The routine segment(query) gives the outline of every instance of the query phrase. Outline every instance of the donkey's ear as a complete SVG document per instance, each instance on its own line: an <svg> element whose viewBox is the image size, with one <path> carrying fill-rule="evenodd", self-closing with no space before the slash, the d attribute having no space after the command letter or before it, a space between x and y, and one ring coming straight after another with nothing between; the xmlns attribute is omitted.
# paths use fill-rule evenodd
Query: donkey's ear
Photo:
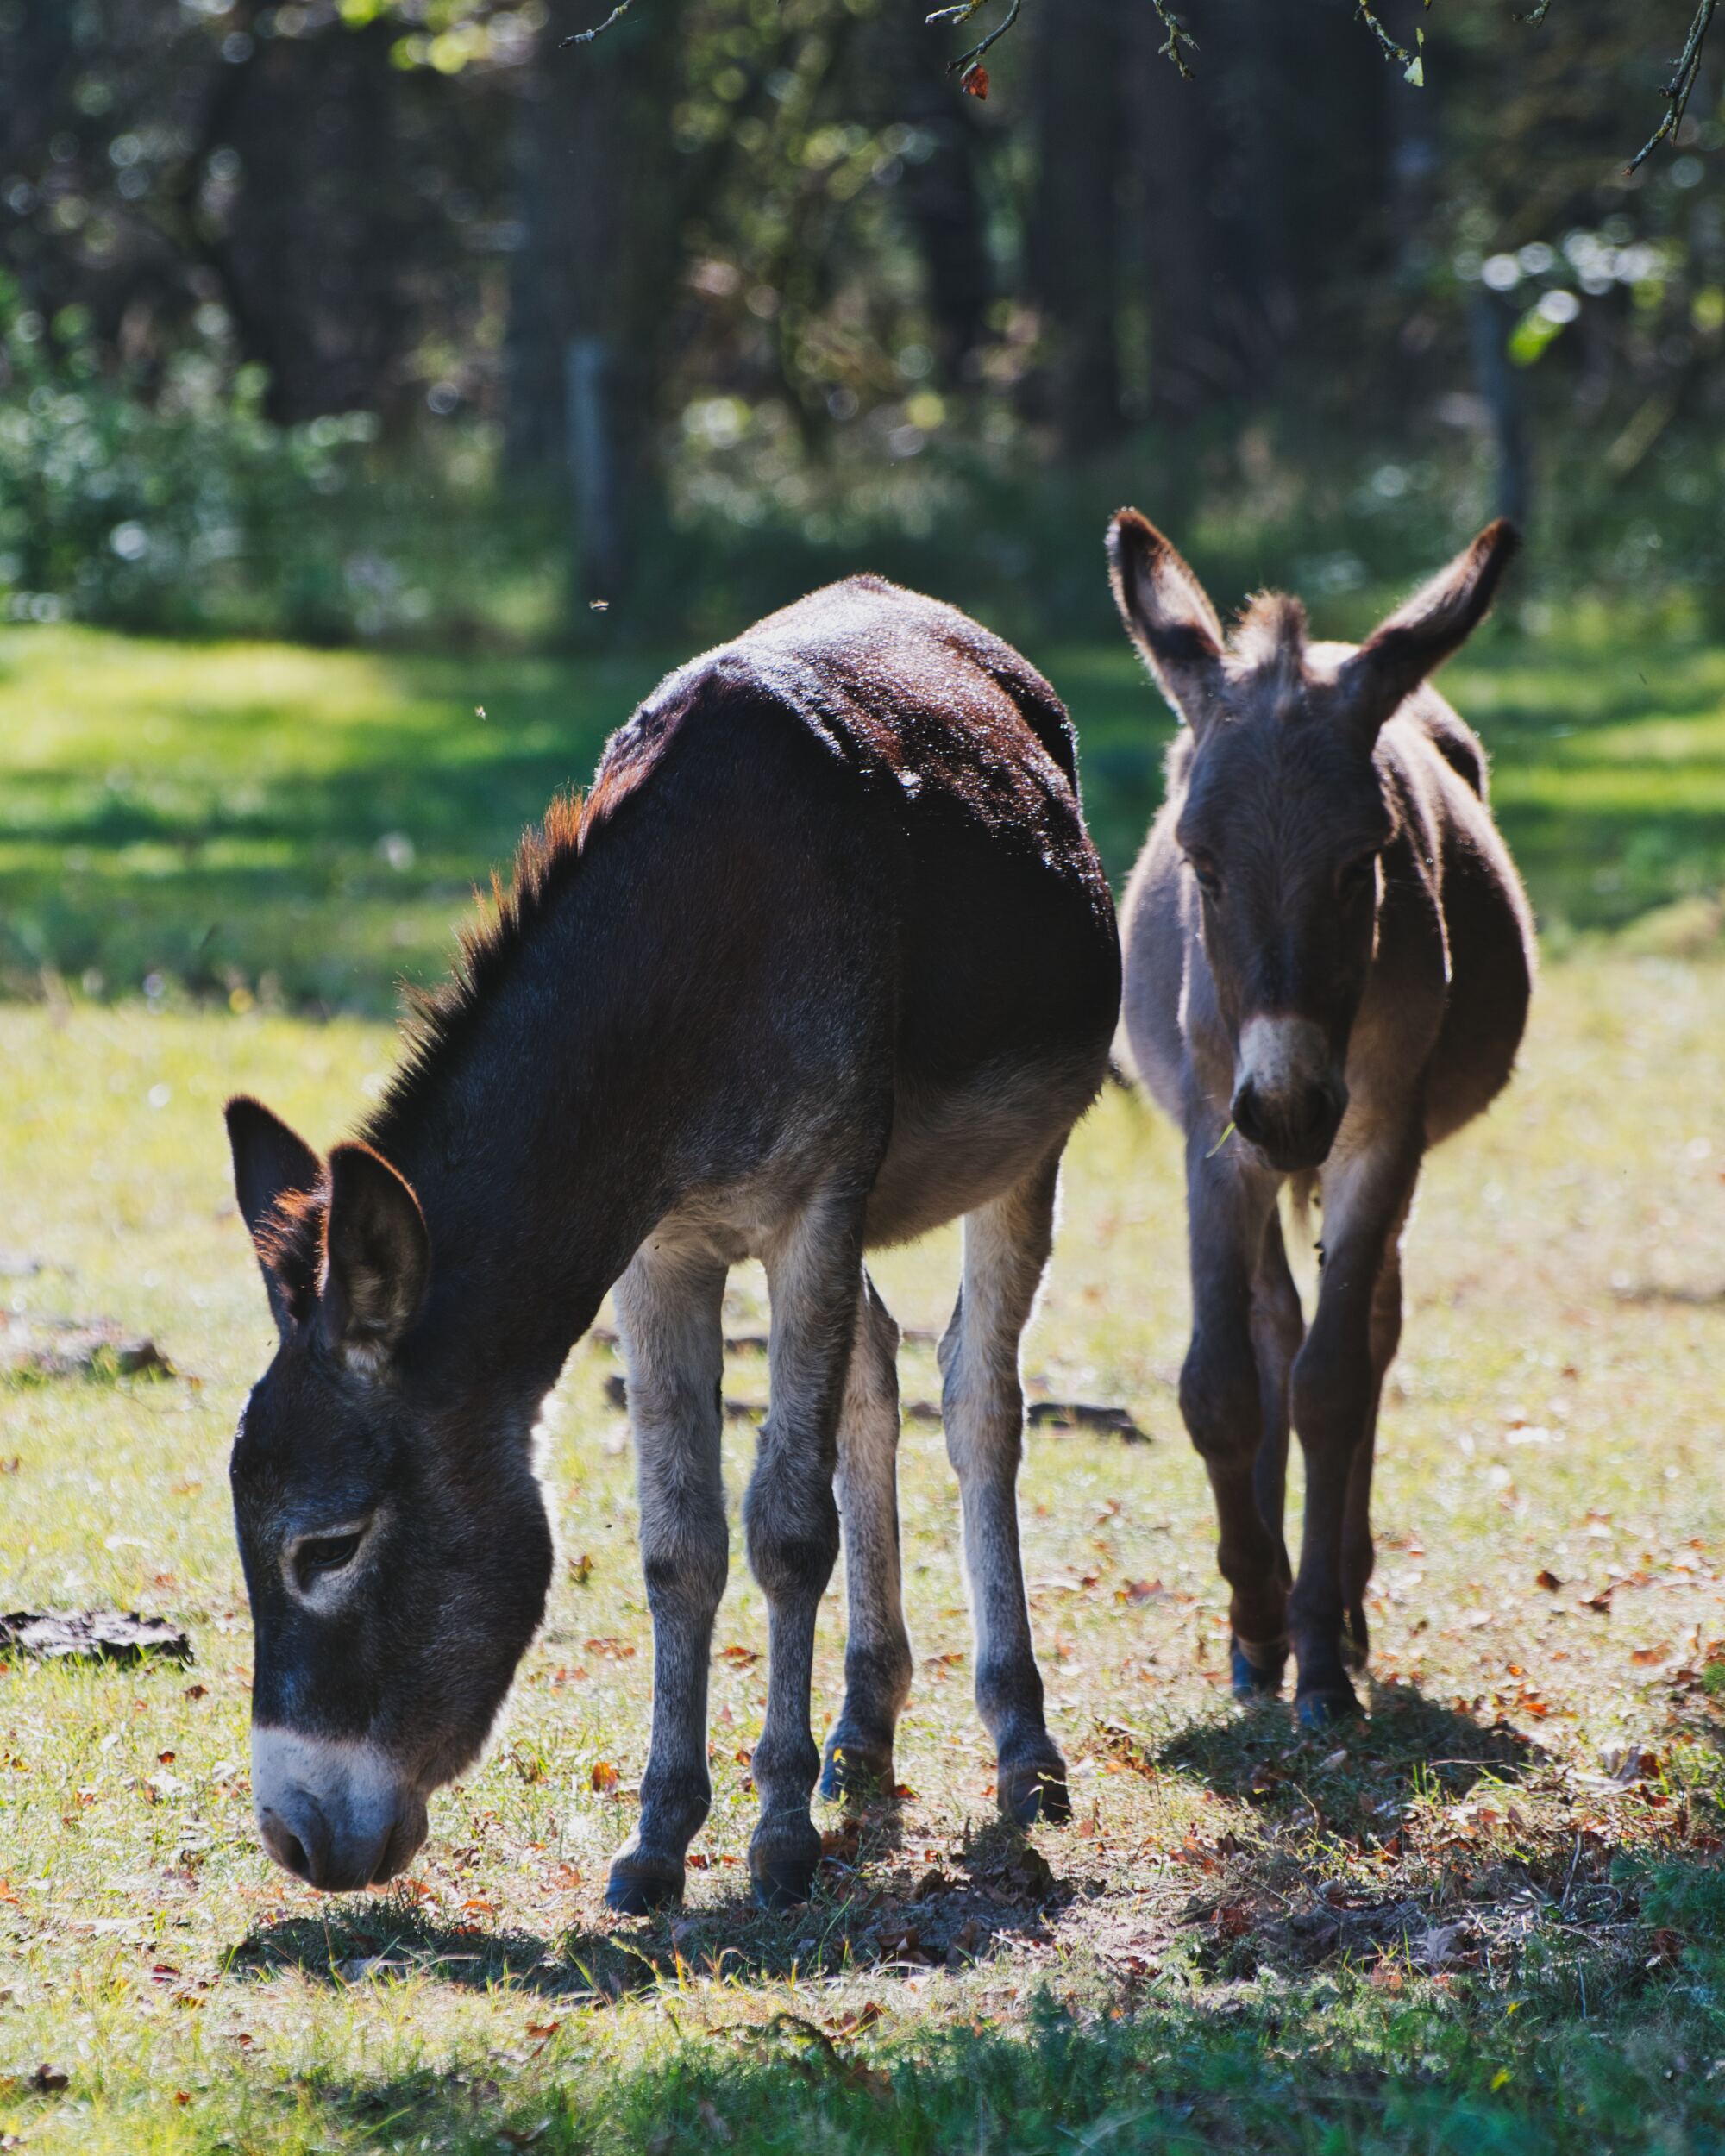
<svg viewBox="0 0 1725 2156"><path fill-rule="evenodd" d="M1459 649L1487 614L1503 574L1521 544L1518 530L1505 519L1493 522L1434 579L1379 625L1339 669L1337 680L1348 720L1372 736L1408 694Z"/></svg>
<svg viewBox="0 0 1725 2156"><path fill-rule="evenodd" d="M1196 576L1170 542L1135 509L1118 511L1109 528L1107 542L1113 589L1124 624L1169 702L1196 734L1212 712L1220 672L1223 633L1218 617Z"/></svg>
<svg viewBox="0 0 1725 2156"><path fill-rule="evenodd" d="M320 1185L324 1169L314 1151L285 1123L254 1099L236 1095L227 1103L224 1113L232 1155L237 1203L260 1261L273 1312L280 1332L305 1313L315 1293L316 1253L309 1249L297 1249L281 1200L307 1196Z"/></svg>
<svg viewBox="0 0 1725 2156"><path fill-rule="evenodd" d="M409 1183L381 1156L364 1144L347 1143L334 1147L329 1160L330 1192L326 1229L326 1269L321 1316L330 1345L349 1366L370 1375L380 1370L423 1308L431 1257L429 1237L420 1205Z"/></svg>

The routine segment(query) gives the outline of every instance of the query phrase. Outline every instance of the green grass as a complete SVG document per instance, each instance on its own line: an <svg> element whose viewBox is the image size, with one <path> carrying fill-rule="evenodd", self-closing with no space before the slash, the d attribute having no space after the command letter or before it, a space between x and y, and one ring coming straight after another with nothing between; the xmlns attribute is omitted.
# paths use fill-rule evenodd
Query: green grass
<svg viewBox="0 0 1725 2156"><path fill-rule="evenodd" d="M664 669L657 659L439 659L320 653L276 646L185 646L59 630L0 630L0 985L25 994L61 983L104 999L160 989L317 1009L390 1010L398 978L435 979L446 962L451 915L556 787L586 780L602 741ZM1725 881L1725 649L1647 636L1590 618L1536 639L1495 631L1446 682L1493 749L1498 805L1549 934L1622 925L1653 909L1712 895ZM1157 799L1169 717L1124 641L1038 652L1080 724L1088 812L1112 874L1124 876Z"/></svg>
<svg viewBox="0 0 1725 2156"><path fill-rule="evenodd" d="M604 1859L626 1831L644 1754L649 1664L625 1425L607 1401L608 1347L579 1347L550 1405L547 1476L563 1549L550 1614L486 1762L434 1804L432 1837L405 1887L329 1904L267 1865L250 1828L245 1760L250 1638L223 1485L235 1413L270 1344L261 1290L229 1198L219 1102L255 1089L323 1143L348 1126L395 1053L377 1007L403 962L435 971L459 896L557 778L583 776L599 736L655 670L468 669L342 656L168 649L58 632L0 643L0 904L30 1002L0 1003L0 1307L22 1316L109 1317L158 1338L178 1376L0 1382L0 1608L118 1604L187 1626L192 1668L67 1671L0 1664L0 2146L122 2156L440 2151L1052 2152L1085 2149L1444 2152L1725 2149L1725 1626L1719 1402L1725 1395L1725 968L1585 943L1546 973L1522 1071L1498 1110L1430 1163L1409 1244L1410 1320L1383 1417L1371 1720L1330 1741L1297 1740L1284 1705L1244 1714L1229 1702L1209 1497L1172 1395L1187 1321L1176 1144L1148 1109L1112 1092L1078 1134L1051 1287L1026 1345L1032 1395L1123 1402L1152 1442L1038 1433L1024 1477L1027 1564L1052 1722L1072 1761L1077 1822L1019 1843L992 1822L991 1762L971 1705L953 1486L936 1426L909 1415L902 1448L907 1595L919 1666L898 1758L908 1794L842 1835L807 1910L768 1919L747 1903L748 1755L763 1703L764 1610L737 1551L714 1670L714 1806L683 1916L634 1924L603 1912ZM1596 813L1628 850L1719 783L1720 661L1698 649L1647 667L1665 718L1635 732L1633 655L1600 651L1586 667L1506 640L1457 694L1499 741L1501 793L1578 815L1565 775L1624 774ZM1048 659L1084 724L1092 799L1116 867L1130 851L1160 718L1123 657L1100 651ZM901 1324L938 1327L954 1288L950 1232L879 1269ZM1534 877L1548 912L1604 857L1564 837ZM819 1631L816 1718L837 1705L843 1637L834 1596ZM901 1362L907 1402L938 1392L931 1348L914 1337ZM759 1326L761 1277L735 1279L732 1330ZM1665 755L1687 774L1637 809L1632 791ZM738 1351L726 1392L762 1397L762 1358ZM749 1430L731 1425L729 1487L747 1473ZM140 968L201 991L138 998ZM390 830L414 837L411 868L374 856ZM1145 757L1140 805L1107 756ZM57 884L56 847L89 858Z"/></svg>

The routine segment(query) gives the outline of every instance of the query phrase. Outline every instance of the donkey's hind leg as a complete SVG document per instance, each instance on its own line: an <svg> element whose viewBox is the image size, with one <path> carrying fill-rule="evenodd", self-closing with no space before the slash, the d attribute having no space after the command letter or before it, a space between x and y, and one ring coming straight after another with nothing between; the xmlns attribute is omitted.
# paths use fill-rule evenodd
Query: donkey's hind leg
<svg viewBox="0 0 1725 2156"><path fill-rule="evenodd" d="M1342 1552L1345 1634L1344 1658L1355 1671L1364 1670L1369 1658L1369 1633L1364 1606L1365 1593L1376 1561L1371 1524L1371 1497L1377 1428L1384 1381L1399 1344L1402 1315L1401 1243L1408 1208L1405 1206L1389 1236L1374 1291L1371 1318L1371 1349L1373 1383L1366 1432L1351 1463L1345 1508Z"/></svg>
<svg viewBox="0 0 1725 2156"><path fill-rule="evenodd" d="M651 1733L637 1827L612 1861L605 1899L612 1908L637 1915L681 1896L687 1846L707 1815L712 1795L706 1755L706 1705L712 1631L726 1578L728 1547L721 1470L722 1304L726 1268L705 1251L644 1246L618 1283L616 1300L629 1373L628 1397L637 1448L641 1545L653 1629L654 1677Z"/></svg>
<svg viewBox="0 0 1725 2156"><path fill-rule="evenodd" d="M1292 1570L1287 1552L1284 1530L1286 1471L1290 1432L1289 1391L1290 1372L1303 1338L1304 1326L1299 1294L1289 1268L1278 1212L1271 1206L1252 1281L1251 1334L1258 1374L1261 1432L1252 1477L1257 1509L1274 1547L1275 1570L1284 1597L1292 1586ZM1260 1645L1251 1657L1236 1641L1234 1656L1235 1689L1241 1694L1270 1694L1280 1690L1289 1647L1285 1633L1278 1642Z"/></svg>
<svg viewBox="0 0 1725 2156"><path fill-rule="evenodd" d="M811 1819L810 1802L820 1763L809 1724L812 1668L817 1611L838 1551L839 1527L834 1487L837 1430L856 1325L866 1187L818 1193L766 1257L771 1301L771 1398L743 1508L750 1561L768 1604L769 1659L767 1708L753 1763L762 1810L749 1853L756 1897L766 1908L784 1907L807 1899L821 1856L821 1839Z"/></svg>
<svg viewBox="0 0 1725 2156"><path fill-rule="evenodd" d="M980 1714L996 1745L998 1808L1019 1824L1070 1817L1065 1763L1044 1725L1043 1685L1034 1657L1019 1543L1016 1478L1023 1450L1024 1408L1019 1350L1051 1248L1061 1148L1057 1150L1007 1193L964 1216L961 1294L939 1350L946 1445L960 1484L965 1565L975 1633L975 1696Z"/></svg>
<svg viewBox="0 0 1725 2156"><path fill-rule="evenodd" d="M827 1743L820 1793L827 1798L892 1790L894 1733L912 1682L911 1650L903 1617L896 1479L900 1418L896 1356L899 1332L865 1270L839 1423L837 1487L844 1558L848 1613L844 1704Z"/></svg>

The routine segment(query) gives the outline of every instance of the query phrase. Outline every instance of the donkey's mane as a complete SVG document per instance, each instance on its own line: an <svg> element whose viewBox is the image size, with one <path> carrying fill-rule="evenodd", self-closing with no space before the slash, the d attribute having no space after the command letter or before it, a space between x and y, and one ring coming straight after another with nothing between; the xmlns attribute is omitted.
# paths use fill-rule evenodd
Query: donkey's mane
<svg viewBox="0 0 1725 2156"><path fill-rule="evenodd" d="M1308 622L1304 607L1298 597L1268 591L1255 595L1242 611L1228 638L1228 658L1245 669L1272 665L1290 672L1298 671L1307 641Z"/></svg>
<svg viewBox="0 0 1725 2156"><path fill-rule="evenodd" d="M403 1024L405 1053L375 1114L367 1122L364 1135L373 1139L406 1105L432 1068L468 1038L521 949L553 906L580 867L584 837L598 801L576 791L555 795L540 824L529 826L518 843L510 883L493 870L489 898L475 886L474 914L458 930L459 950L449 977L435 989L406 987Z"/></svg>

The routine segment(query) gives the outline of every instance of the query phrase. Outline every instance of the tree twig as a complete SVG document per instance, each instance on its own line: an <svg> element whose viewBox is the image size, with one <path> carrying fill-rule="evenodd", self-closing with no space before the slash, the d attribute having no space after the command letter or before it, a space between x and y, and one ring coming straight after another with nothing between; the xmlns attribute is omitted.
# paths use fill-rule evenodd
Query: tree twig
<svg viewBox="0 0 1725 2156"><path fill-rule="evenodd" d="M1023 0L1010 0L1007 14L994 30L948 64L948 72L966 78L977 67L986 54L1016 23L1022 11ZM960 0L958 4L936 10L925 19L928 27L965 24L987 3L987 0Z"/></svg>
<svg viewBox="0 0 1725 2156"><path fill-rule="evenodd" d="M1377 15L1370 0L1357 0L1358 11L1379 44L1386 60L1399 63L1405 67L1411 65L1411 56L1407 50L1395 41Z"/></svg>
<svg viewBox="0 0 1725 2156"><path fill-rule="evenodd" d="M570 47L589 45L611 28L621 18L630 11L635 0L618 0L618 3L603 21L586 30L569 34L560 41L556 49L561 50Z"/></svg>
<svg viewBox="0 0 1725 2156"><path fill-rule="evenodd" d="M1182 18L1174 14L1164 0L1150 0L1166 33L1164 41L1157 49L1158 56L1167 58L1182 78L1189 79L1192 73L1185 56L1185 50L1195 52L1198 49L1196 41L1187 29Z"/></svg>
<svg viewBox="0 0 1725 2156"><path fill-rule="evenodd" d="M1659 143L1675 134L1680 126L1700 70L1703 50L1719 0L1698 0L1684 50L1675 65L1675 72L1664 90L1667 110L1659 125L1626 169L1626 172L1634 172Z"/></svg>

